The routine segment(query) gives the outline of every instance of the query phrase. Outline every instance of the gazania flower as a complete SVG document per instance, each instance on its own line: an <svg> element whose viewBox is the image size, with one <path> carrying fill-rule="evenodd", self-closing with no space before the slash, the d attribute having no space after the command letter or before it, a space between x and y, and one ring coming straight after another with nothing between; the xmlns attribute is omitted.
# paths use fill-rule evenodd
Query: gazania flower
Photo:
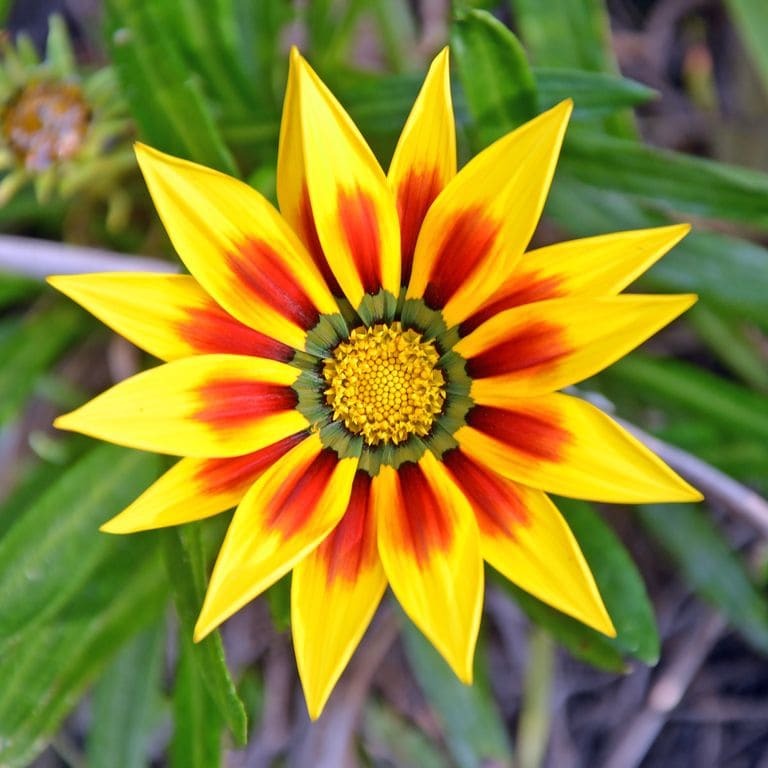
<svg viewBox="0 0 768 768"><path fill-rule="evenodd" d="M278 174L279 213L253 189L227 176L139 145L139 161L158 211L191 276L116 274L53 278L50 282L128 338L166 363L126 380L58 421L58 426L133 447L185 457L102 530L121 533L188 522L237 506L214 568L196 630L198 640L292 569L292 628L298 666L311 716L317 717L389 585L405 611L463 680L469 683L483 596L485 561L538 598L608 635L616 634L577 542L545 492L610 502L693 501L700 495L601 411L558 390L594 374L639 344L694 303L691 296L616 295L685 234L687 226L674 226L591 238L524 252L538 221L571 109L566 101L496 142L456 173L455 141L446 50L433 63L385 175L347 114L298 53L293 52L281 129Z"/></svg>

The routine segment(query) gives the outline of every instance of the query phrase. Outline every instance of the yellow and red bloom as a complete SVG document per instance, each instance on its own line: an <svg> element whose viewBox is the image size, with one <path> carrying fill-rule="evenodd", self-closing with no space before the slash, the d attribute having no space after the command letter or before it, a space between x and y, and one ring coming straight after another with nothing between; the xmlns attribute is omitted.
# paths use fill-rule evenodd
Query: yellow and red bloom
<svg viewBox="0 0 768 768"><path fill-rule="evenodd" d="M462 679L469 682L481 611L485 560L525 590L605 634L616 634L586 563L571 532L545 492L609 502L684 501L701 496L602 412L580 399L554 391L597 373L690 307L694 296L617 295L685 234L684 225L602 236L525 252L542 209L572 106L565 101L490 146L458 172L446 50L432 64L386 176L348 115L297 52L293 52L280 136L277 211L251 187L219 173L139 145L137 155L158 211L191 276L103 274L52 278L51 283L165 364L126 380L57 422L58 426L133 447L185 457L102 530L121 533L190 522L238 505L214 568L195 634L199 640L292 568L292 628L299 670L311 716L317 717L389 585L404 609Z"/></svg>

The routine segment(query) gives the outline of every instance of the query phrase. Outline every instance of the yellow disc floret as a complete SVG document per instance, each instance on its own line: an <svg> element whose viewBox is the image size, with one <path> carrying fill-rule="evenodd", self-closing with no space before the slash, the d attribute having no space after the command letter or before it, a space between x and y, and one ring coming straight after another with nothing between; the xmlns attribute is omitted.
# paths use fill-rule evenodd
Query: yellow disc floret
<svg viewBox="0 0 768 768"><path fill-rule="evenodd" d="M333 418L342 422L348 431L362 436L369 445L404 442L412 435L424 436L429 433L435 417L442 409L445 399L445 376L438 365L440 356L433 343L422 340L422 334L412 329L404 330L398 321L389 325L378 324L353 330L348 340L339 343L324 363L323 375L329 387L325 390L326 401L333 410Z"/></svg>

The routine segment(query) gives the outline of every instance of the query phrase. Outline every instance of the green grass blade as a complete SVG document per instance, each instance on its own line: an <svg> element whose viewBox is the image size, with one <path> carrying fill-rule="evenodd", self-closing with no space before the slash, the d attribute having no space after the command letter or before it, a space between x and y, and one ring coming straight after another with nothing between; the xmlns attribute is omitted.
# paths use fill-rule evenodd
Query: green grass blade
<svg viewBox="0 0 768 768"><path fill-rule="evenodd" d="M152 539L133 537L114 543L111 555L59 612L36 631L0 654L0 759L3 768L25 768L45 747L48 739L77 702L86 687L102 670L124 643L144 627L159 618L167 601L165 576Z"/></svg>
<svg viewBox="0 0 768 768"><path fill-rule="evenodd" d="M69 303L57 303L44 309L31 310L20 323L12 325L12 331L0 337L0 415L0 425L6 423L15 416L34 390L41 375L79 338L92 326L90 319L83 311Z"/></svg>
<svg viewBox="0 0 768 768"><path fill-rule="evenodd" d="M706 515L703 507L680 505L651 505L640 508L640 518L643 523L669 553L694 591L717 608L746 639L762 652L768 652L768 603L752 582L743 563L725 542L722 534Z"/></svg>
<svg viewBox="0 0 768 768"><path fill-rule="evenodd" d="M149 747L151 738L158 725L162 691L162 664L164 656L166 636L165 622L161 621L143 631L122 649L95 686L92 704L93 717L87 746L88 768L143 768L149 760Z"/></svg>
<svg viewBox="0 0 768 768"><path fill-rule="evenodd" d="M210 694L201 673L198 662L194 658L195 650L190 638L183 634L180 638L181 650L173 693L173 735L170 750L170 763L172 768L217 768L221 763L221 741L223 722L217 705Z"/></svg>
<svg viewBox="0 0 768 768"><path fill-rule="evenodd" d="M760 77L766 92L768 95L768 48L765 43L768 38L768 5L762 0L725 0L726 5Z"/></svg>
<svg viewBox="0 0 768 768"><path fill-rule="evenodd" d="M206 565L199 523L181 527L166 531L164 537L166 563L173 588L175 602L180 621L180 631L187 639L191 637L202 604L206 586ZM214 631L203 640L194 645L191 654L200 674L219 709L220 714L239 744L244 744L247 738L247 714L228 671L221 637L218 631Z"/></svg>
<svg viewBox="0 0 768 768"><path fill-rule="evenodd" d="M471 11L460 16L451 27L451 43L468 109L474 121L470 129L474 148L478 151L509 130L531 118L536 109L536 85L523 48L512 32L486 11Z"/></svg>
<svg viewBox="0 0 768 768"><path fill-rule="evenodd" d="M632 559L619 539L590 504L570 499L559 499L557 503L578 541L598 585L599 590L617 631L617 637L613 642L618 650L651 665L656 664L659 657L660 643L653 610L642 579Z"/></svg>
<svg viewBox="0 0 768 768"><path fill-rule="evenodd" d="M754 226L768 228L768 175L761 172L646 146L639 143L601 135L583 130L569 130L560 164L560 172L603 191L613 191L632 196L664 208L686 214L748 223Z"/></svg>
<svg viewBox="0 0 768 768"><path fill-rule="evenodd" d="M52 616L80 590L97 567L108 560L114 552L115 538L98 531L98 526L127 506L157 475L158 459L154 456L105 445L95 449L79 461L32 504L9 530L0 542L0 642L6 644L13 639L37 634L39 626Z"/></svg>
<svg viewBox="0 0 768 768"><path fill-rule="evenodd" d="M486 656L480 642L475 655L475 681L472 687L462 684L427 640L409 621L404 621L403 639L407 656L419 684L440 721L448 748L459 768L476 768L491 763L500 767L511 765L511 752L498 708L492 697L484 665Z"/></svg>

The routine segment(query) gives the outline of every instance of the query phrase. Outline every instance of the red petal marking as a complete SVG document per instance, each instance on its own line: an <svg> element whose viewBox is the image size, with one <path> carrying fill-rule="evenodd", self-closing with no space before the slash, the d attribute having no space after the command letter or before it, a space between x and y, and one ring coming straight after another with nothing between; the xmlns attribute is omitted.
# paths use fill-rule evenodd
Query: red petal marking
<svg viewBox="0 0 768 768"><path fill-rule="evenodd" d="M366 193L359 189L348 191L340 188L338 196L338 213L342 231L345 237L362 283L364 292L374 294L378 292L382 284L381 266L380 235L374 202Z"/></svg>
<svg viewBox="0 0 768 768"><path fill-rule="evenodd" d="M467 372L474 379L483 378L524 371L531 373L554 364L573 349L565 341L565 329L558 325L544 321L538 321L517 330L514 335L495 345L467 361Z"/></svg>
<svg viewBox="0 0 768 768"><path fill-rule="evenodd" d="M334 451L323 448L309 463L295 467L280 489L266 505L264 512L266 525L282 534L285 539L295 535L303 528L307 520L313 513L338 464L338 458Z"/></svg>
<svg viewBox="0 0 768 768"><path fill-rule="evenodd" d="M342 296L342 291L330 268L319 239L308 190L306 184L302 188L300 208L300 224L302 231L303 241L308 250L313 261L318 268L332 293L336 296Z"/></svg>
<svg viewBox="0 0 768 768"><path fill-rule="evenodd" d="M241 487L244 493L257 478L268 468L292 448L306 438L307 433L299 432L257 451L239 457L207 460L196 473L196 477L202 485L204 493L217 494L230 492Z"/></svg>
<svg viewBox="0 0 768 768"><path fill-rule="evenodd" d="M513 536L515 527L527 524L529 518L527 509L512 483L474 461L456 448L444 454L442 459L451 474L462 489L473 508L482 532L492 536L502 534L506 536Z"/></svg>
<svg viewBox="0 0 768 768"><path fill-rule="evenodd" d="M466 418L468 425L504 443L514 450L527 454L532 458L555 462L562 459L563 449L571 439L570 433L559 424L557 413L547 412L542 408L540 413L523 413L511 410L489 406L475 405Z"/></svg>
<svg viewBox="0 0 768 768"><path fill-rule="evenodd" d="M419 233L425 216L429 208L442 189L442 182L437 168L428 171L422 172L409 171L400 182L397 189L397 209L400 221L401 241L402 274L401 281L403 285L408 285L411 273L414 253Z"/></svg>
<svg viewBox="0 0 768 768"><path fill-rule="evenodd" d="M292 358L294 350L290 347L244 325L218 307L212 306L205 308L187 309L185 318L177 322L176 329L180 336L199 353L225 353L246 355L269 358L286 362Z"/></svg>
<svg viewBox="0 0 768 768"><path fill-rule="evenodd" d="M256 296L259 301L265 303L302 328L309 329L317 323L319 316L317 309L302 289L297 279L285 267L279 254L269 245L262 241L250 239L241 243L234 253L227 254L228 266L239 282Z"/></svg>
<svg viewBox="0 0 768 768"><path fill-rule="evenodd" d="M325 562L327 573L327 582L329 586L338 578L350 583L354 583L364 564L369 563L374 558L378 556L376 538L372 525L373 521L369 499L370 495L371 477L365 471L358 471L354 480L349 504L343 518L334 530L321 544L318 551Z"/></svg>
<svg viewBox="0 0 768 768"><path fill-rule="evenodd" d="M468 276L475 271L494 246L500 227L499 223L486 216L481 208L475 207L456 213L455 217L444 233L424 296L425 301L430 308L437 309L444 307Z"/></svg>
<svg viewBox="0 0 768 768"><path fill-rule="evenodd" d="M204 404L193 416L199 420L208 423L215 428L229 429L262 418L268 414L295 408L298 401L297 395L292 388L281 384L261 383L250 380L225 380L210 381L201 386L199 392Z"/></svg>
<svg viewBox="0 0 768 768"><path fill-rule="evenodd" d="M502 311L526 304L563 296L567 294L562 288L562 279L556 276L539 277L537 273L514 275L518 283L512 292L491 301L461 324L460 331L462 336L466 336L484 322Z"/></svg>
<svg viewBox="0 0 768 768"><path fill-rule="evenodd" d="M416 463L406 462L397 470L401 493L401 500L394 505L392 513L398 517L397 523L400 531L400 547L414 557L419 567L426 565L435 550L448 550L453 538L453 532L436 494L429 484L421 468Z"/></svg>

